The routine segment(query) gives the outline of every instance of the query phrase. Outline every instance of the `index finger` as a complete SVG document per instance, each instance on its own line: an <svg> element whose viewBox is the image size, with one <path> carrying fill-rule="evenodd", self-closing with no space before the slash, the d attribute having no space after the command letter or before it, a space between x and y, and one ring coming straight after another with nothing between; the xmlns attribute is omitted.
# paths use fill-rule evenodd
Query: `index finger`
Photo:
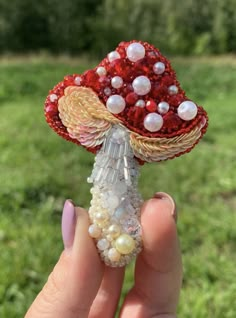
<svg viewBox="0 0 236 318"><path fill-rule="evenodd" d="M154 315L167 314L175 315L182 281L182 269L181 256L175 221L173 216L175 207L172 199L167 195L162 193L161 198L154 198L146 202L143 206L141 220L143 231L143 250L138 257L135 269L135 285L126 297L121 316L123 318L132 316L139 317L153 317Z"/></svg>

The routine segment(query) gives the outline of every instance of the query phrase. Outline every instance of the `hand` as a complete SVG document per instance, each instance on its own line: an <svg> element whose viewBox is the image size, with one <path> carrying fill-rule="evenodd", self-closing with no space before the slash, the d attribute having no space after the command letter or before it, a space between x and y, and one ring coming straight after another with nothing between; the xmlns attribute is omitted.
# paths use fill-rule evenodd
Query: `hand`
<svg viewBox="0 0 236 318"><path fill-rule="evenodd" d="M65 249L61 255L59 260L49 277L47 282L27 312L25 318L113 318L115 314L120 296L124 275L124 268L111 268L106 266L101 262L94 243L88 234L89 221L87 212L79 207L74 208L71 201L67 200L64 207L62 221L62 230ZM173 199L169 195L160 192L156 194L154 198L145 202L142 208L141 221L143 232L143 250L137 258L135 266L135 279L133 287L126 296L120 314L119 318L171 318L175 318L182 279L182 271L181 256L175 223L176 213Z"/></svg>

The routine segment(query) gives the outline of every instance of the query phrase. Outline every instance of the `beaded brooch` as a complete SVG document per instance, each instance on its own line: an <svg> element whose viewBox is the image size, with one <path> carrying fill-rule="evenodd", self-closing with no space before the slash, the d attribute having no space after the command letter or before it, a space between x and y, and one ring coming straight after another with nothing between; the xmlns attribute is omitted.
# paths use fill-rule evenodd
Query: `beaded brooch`
<svg viewBox="0 0 236 318"><path fill-rule="evenodd" d="M89 215L91 224L88 230L91 237L95 239L96 245L103 261L110 266L123 266L127 264L141 251L142 245L140 219L140 209L142 200L137 188L139 165L148 162L156 162L173 158L188 152L195 146L206 131L208 122L208 118L204 109L188 99L176 78L175 73L167 59L153 46L145 42L137 41L121 42L116 50L109 53L96 68L87 71L81 75L77 74L67 76L49 92L45 104L45 114L48 124L62 137L84 147L89 151L96 154L92 175L87 180L94 185L91 190L92 197Z"/></svg>

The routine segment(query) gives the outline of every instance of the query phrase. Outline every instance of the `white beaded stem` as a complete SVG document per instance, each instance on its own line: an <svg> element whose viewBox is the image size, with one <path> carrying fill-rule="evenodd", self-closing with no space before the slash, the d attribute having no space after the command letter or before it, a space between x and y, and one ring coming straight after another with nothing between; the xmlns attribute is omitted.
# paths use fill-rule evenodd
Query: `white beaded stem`
<svg viewBox="0 0 236 318"><path fill-rule="evenodd" d="M123 127L117 125L112 127L108 133L101 149L96 156L91 178L90 176L87 181L94 184L91 190L92 198L89 213L91 224L89 228L89 235L95 239L98 250L103 261L108 265L114 267L126 266L141 250L142 242L141 238L140 211L142 200L137 188L138 178L138 169L139 165L134 157L133 152L129 143L129 132Z"/></svg>

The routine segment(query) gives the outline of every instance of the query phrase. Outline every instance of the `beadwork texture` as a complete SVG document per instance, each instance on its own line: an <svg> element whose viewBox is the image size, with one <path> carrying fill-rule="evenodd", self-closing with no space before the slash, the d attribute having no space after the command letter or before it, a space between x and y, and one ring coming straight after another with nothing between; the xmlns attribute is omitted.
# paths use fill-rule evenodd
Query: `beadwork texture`
<svg viewBox="0 0 236 318"><path fill-rule="evenodd" d="M101 62L98 66L81 74L68 75L50 91L45 103L45 114L47 122L62 137L84 147L89 151L96 154L95 164L89 182L93 183L91 205L89 212L91 223L89 230L90 235L95 239L98 250L105 263L111 266L122 266L128 263L141 249L141 228L139 223L141 199L137 189L138 165L147 162L156 162L174 158L190 151L198 142L206 131L208 123L208 118L204 109L189 99L180 85L168 59L163 56L158 49L146 42L136 41L120 42L115 51L110 52Z"/></svg>

